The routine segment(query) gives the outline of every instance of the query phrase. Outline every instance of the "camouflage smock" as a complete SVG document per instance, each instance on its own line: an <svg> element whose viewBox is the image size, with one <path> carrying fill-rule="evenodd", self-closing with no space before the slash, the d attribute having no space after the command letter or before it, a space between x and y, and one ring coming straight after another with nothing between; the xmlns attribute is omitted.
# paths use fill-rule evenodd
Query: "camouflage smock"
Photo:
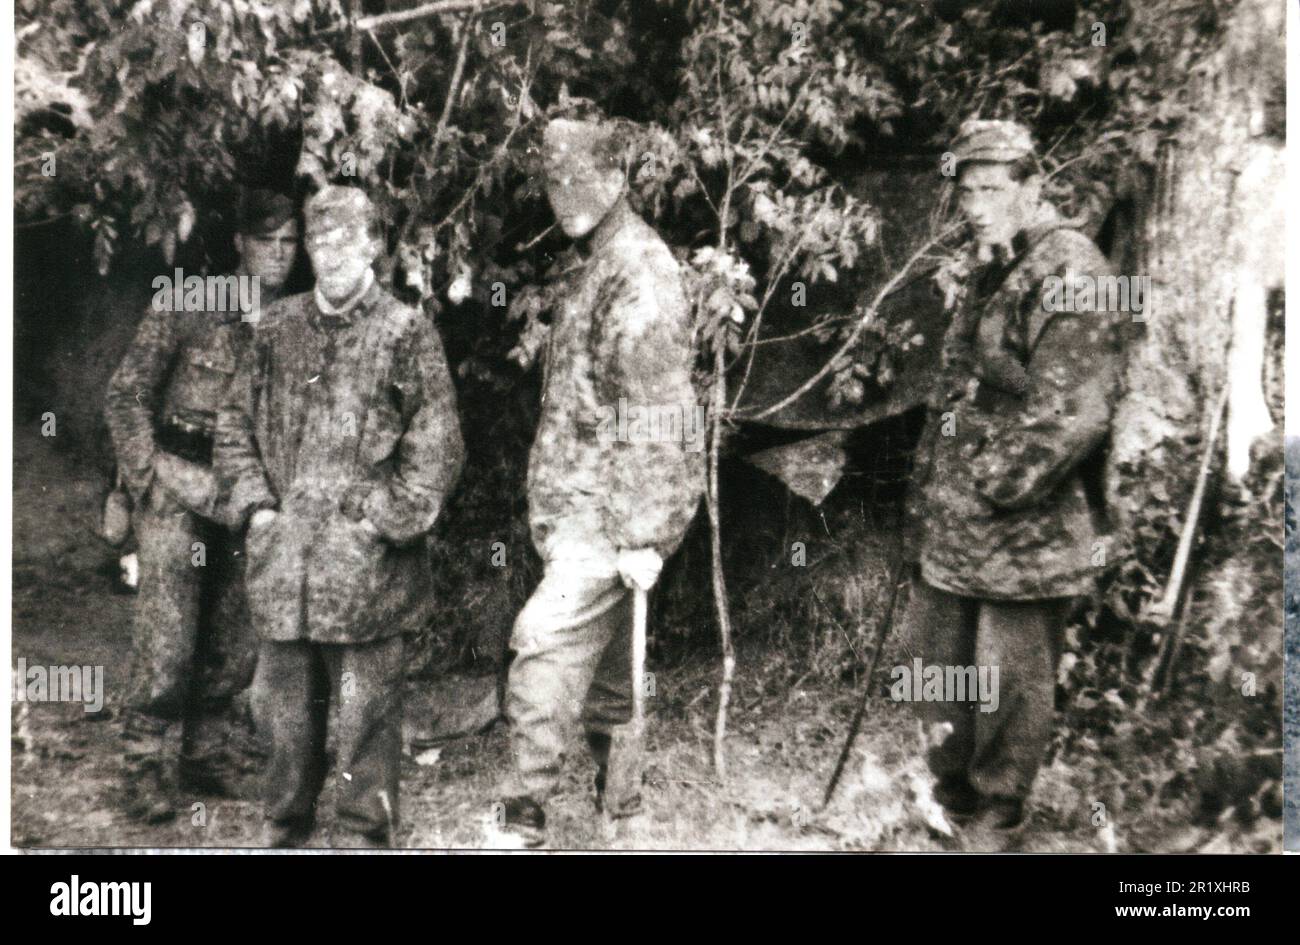
<svg viewBox="0 0 1300 945"><path fill-rule="evenodd" d="M264 311L228 401L218 417L216 456L232 516L242 522L257 508L277 508L278 516L247 533L247 582L251 608L260 636L273 641L308 640L319 643L361 643L409 631L427 619L431 603L430 573L423 537L431 529L462 466L463 450L453 388L441 342L433 326L419 313L399 302L375 284L344 317L322 315L311 292L284 299ZM359 508L378 531L378 537L344 510Z"/></svg>
<svg viewBox="0 0 1300 945"><path fill-rule="evenodd" d="M1017 235L1010 262L984 265L972 274L965 298L945 338L941 378L930 404L909 499L910 539L925 582L952 593L994 600L1027 600L1087 594L1105 561L1102 512L1087 490L1079 466L1106 438L1121 367L1118 320L1129 316L1095 310L1050 312L1044 304L1046 277L1073 273L1100 276L1111 272L1106 259L1085 235L1056 223Z"/></svg>
<svg viewBox="0 0 1300 945"><path fill-rule="evenodd" d="M693 444L685 441L700 417L691 375L693 360L690 318L677 262L653 229L627 208L619 208L592 233L584 262L566 275L548 341L539 426L530 455L528 478L529 520L535 545L544 559L587 556L607 563L618 550L651 548L665 558L678 546L693 516L703 486L702 425ZM638 409L657 411L659 435L647 438L648 424L632 429ZM674 435L669 423L675 415L681 422Z"/></svg>

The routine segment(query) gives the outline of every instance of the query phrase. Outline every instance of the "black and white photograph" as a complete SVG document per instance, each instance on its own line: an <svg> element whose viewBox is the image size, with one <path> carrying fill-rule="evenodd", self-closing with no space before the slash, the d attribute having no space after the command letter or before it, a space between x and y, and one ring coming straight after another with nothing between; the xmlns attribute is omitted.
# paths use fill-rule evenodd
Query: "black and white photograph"
<svg viewBox="0 0 1300 945"><path fill-rule="evenodd" d="M1286 426L1287 72L1299 67L1300 2L1260 0L15 0L13 25L11 274L7 626L11 674L6 848L19 852L810 852L969 855L1276 854L1300 849L1300 534L1300 425ZM1099 906L1148 903L1145 880L1215 880L1215 917L1249 916L1234 868L1150 870L1129 858ZM75 874L35 911L90 916Z"/></svg>

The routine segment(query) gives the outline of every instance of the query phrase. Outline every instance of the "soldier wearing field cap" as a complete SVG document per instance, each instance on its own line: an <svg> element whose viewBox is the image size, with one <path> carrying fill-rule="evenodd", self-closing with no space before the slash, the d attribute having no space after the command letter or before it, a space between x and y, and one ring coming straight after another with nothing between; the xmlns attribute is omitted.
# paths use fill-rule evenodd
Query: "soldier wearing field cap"
<svg viewBox="0 0 1300 945"><path fill-rule="evenodd" d="M225 310L172 310L170 293L163 292L141 320L134 339L108 386L105 414L116 452L119 475L133 501L132 524L138 544L139 586L133 634L133 654L124 720L126 805L130 814L150 820L170 819L180 803L171 794L171 779L163 766L163 739L171 722L182 722L181 755L178 767L179 787L188 794L225 794L229 790L224 719L232 699L251 681L256 650L248 625L238 539L226 527L211 457L216 415L251 335L239 292L224 294ZM295 205L287 196L260 190L246 192L239 203L235 247L240 257L235 276L257 282L257 295L269 302L281 292L296 257L299 233Z"/></svg>
<svg viewBox="0 0 1300 945"><path fill-rule="evenodd" d="M326 729L331 703L337 704L335 846L384 846L392 843L399 820L399 771L404 669L402 637L427 621L432 603L425 537L432 528L458 475L463 457L454 390L437 330L422 313L399 302L376 282L372 264L384 247L376 210L361 189L327 185L304 206L305 246L317 278L315 290L284 299L263 312L248 357L218 420L217 464L227 484L231 520L247 524L248 588L254 623L263 642L259 657L255 713L270 728L271 756L266 778L265 841L270 846L302 845L313 831L316 800L327 778Z"/></svg>
<svg viewBox="0 0 1300 945"><path fill-rule="evenodd" d="M954 145L959 205L974 233L971 273L944 342L941 376L932 394L909 497L909 549L918 559L902 633L909 658L920 658L925 666L997 668L999 691L995 711L982 711L971 693L960 703L955 692L920 707L929 720L951 723L952 733L930 751L929 761L938 779L937 796L957 818L972 818L964 830L968 846L976 850L1011 846L1053 731L1055 671L1072 598L1090 593L1104 561L1101 509L1081 470L1106 438L1121 367L1117 315L1086 306L1063 312L1044 304L1051 278L1107 273L1107 262L1092 241L1060 217L1041 192L1043 180L1029 131L1015 122L974 120L963 123Z"/></svg>
<svg viewBox="0 0 1300 945"><path fill-rule="evenodd" d="M546 568L541 582L515 622L511 643L516 654L509 673L507 701L515 768L503 795L504 829L532 847L544 842L544 804L557 788L563 758L579 721L596 764L596 802L603 806L613 733L631 714L631 588L648 591L687 530L702 490L702 462L680 438L621 440L597 421L620 405L688 412L698 409L692 381L691 324L678 264L660 237L627 203L625 157L617 135L603 123L558 119L546 126L543 145L547 195L562 230L577 242L580 263L566 275L548 341L539 425L530 456L527 488L531 534ZM613 815L632 811L638 798L629 790L611 803Z"/></svg>

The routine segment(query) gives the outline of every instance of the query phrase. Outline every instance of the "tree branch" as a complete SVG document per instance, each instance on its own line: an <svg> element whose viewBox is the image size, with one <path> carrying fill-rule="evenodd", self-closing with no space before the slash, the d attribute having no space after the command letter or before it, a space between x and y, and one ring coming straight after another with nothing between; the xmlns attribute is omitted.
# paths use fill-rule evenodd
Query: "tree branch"
<svg viewBox="0 0 1300 945"><path fill-rule="evenodd" d="M961 224L952 224L949 228L924 243L907 261L901 269L882 286L849 336L831 358L827 360L820 370L794 391L776 403L753 413L743 413L739 415L743 419L757 421L782 409L798 399L814 387L831 372L833 365L846 355L859 338L862 332L874 319L882 301L903 279L917 262L931 247L945 238Z"/></svg>
<svg viewBox="0 0 1300 945"><path fill-rule="evenodd" d="M431 150L433 157L437 156L443 141L455 100L458 94L466 60L469 37L472 31L473 17L470 17L462 24L456 59L446 98L434 134Z"/></svg>
<svg viewBox="0 0 1300 945"><path fill-rule="evenodd" d="M476 13L499 7L518 5L518 0L437 0L406 10L372 15L355 20L355 28L362 32L385 28L443 14L470 11ZM342 24L312 33L313 37L329 35L341 32L349 28L350 24Z"/></svg>

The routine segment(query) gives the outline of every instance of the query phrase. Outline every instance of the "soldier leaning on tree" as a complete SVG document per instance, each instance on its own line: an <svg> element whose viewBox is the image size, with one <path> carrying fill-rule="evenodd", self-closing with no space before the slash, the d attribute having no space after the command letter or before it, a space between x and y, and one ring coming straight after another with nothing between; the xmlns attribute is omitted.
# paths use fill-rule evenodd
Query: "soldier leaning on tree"
<svg viewBox="0 0 1300 945"><path fill-rule="evenodd" d="M931 749L929 762L939 780L936 795L957 817L974 817L964 832L971 848L1002 848L1011 843L1053 730L1055 672L1071 600L1092 590L1101 562L1098 553L1102 516L1080 466L1106 438L1120 370L1119 331L1113 314L1095 310L1051 311L1044 303L1047 280L1077 272L1096 277L1108 273L1108 263L1093 243L1061 218L1041 196L1042 179L1028 130L1012 122L969 120L954 143L959 204L975 230L977 256L964 298L945 339L942 373L931 403L909 500L910 548L920 561L902 631L907 653L927 665L999 667L1001 692L997 711L977 712L975 702L922 703L928 718L954 726L945 741Z"/></svg>
<svg viewBox="0 0 1300 945"><path fill-rule="evenodd" d="M516 620L511 642L516 654L509 671L507 713L511 721L515 771L504 794L504 828L532 847L544 842L544 802L555 790L570 728L580 719L596 764L597 805L602 805L614 728L630 719L631 668L629 588L651 589L667 556L680 544L701 495L703 466L682 441L622 442L601 433L597 417L625 400L629 406L686 412L698 409L692 382L691 324L677 263L662 240L627 204L625 154L610 129L594 122L554 120L544 132L544 153L547 195L563 232L577 241L582 264L568 274L548 343L539 426L531 453L527 480L530 528L545 568L542 581ZM624 814L638 799L620 799Z"/></svg>
<svg viewBox="0 0 1300 945"><path fill-rule="evenodd" d="M232 519L247 522L247 578L253 621L262 641L254 690L256 718L268 725L272 746L265 791L265 842L272 847L305 843L313 829L316 800L327 775L326 730L331 699L337 703L337 846L382 846L391 843L398 820L400 746L404 679L403 634L419 627L431 614L431 573L425 543L464 461L453 387L438 332L421 313L397 301L377 283L371 265L384 247L377 213L363 191L330 185L313 196L305 205L305 245L317 278L316 290L282 300L265 312L218 423L217 463L228 488Z"/></svg>
<svg viewBox="0 0 1300 945"><path fill-rule="evenodd" d="M225 794L222 718L233 696L249 685L257 649L250 638L237 540L225 526L211 463L216 414L247 341L249 329L233 293L227 311L174 311L158 308L148 311L108 388L106 414L121 477L134 503L132 522L139 548L140 576L133 635L133 654L124 724L128 812L153 821L176 814L164 765L164 739L170 723L180 720L182 731L178 778L182 790ZM253 190L241 201L235 245L241 257L236 274L256 279L262 299L272 300L285 284L297 254L298 228L294 205L286 196Z"/></svg>

